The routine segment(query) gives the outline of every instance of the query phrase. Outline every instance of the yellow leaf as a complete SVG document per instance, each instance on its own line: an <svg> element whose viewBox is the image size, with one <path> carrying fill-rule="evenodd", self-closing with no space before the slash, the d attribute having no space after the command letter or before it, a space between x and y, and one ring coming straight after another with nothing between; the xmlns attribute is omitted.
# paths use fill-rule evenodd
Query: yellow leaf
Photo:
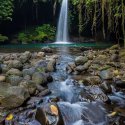
<svg viewBox="0 0 125 125"><path fill-rule="evenodd" d="M56 106L52 105L50 107L52 113L57 116L58 114L58 108Z"/></svg>
<svg viewBox="0 0 125 125"><path fill-rule="evenodd" d="M118 112L113 112L110 114L107 115L110 117L115 116L117 113Z"/></svg>
<svg viewBox="0 0 125 125"><path fill-rule="evenodd" d="M114 72L114 75L118 76L116 75L119 75L119 71L118 70L114 70L113 74Z"/></svg>
<svg viewBox="0 0 125 125"><path fill-rule="evenodd" d="M13 118L14 117L13 114L9 114L6 118L7 121L11 121Z"/></svg>

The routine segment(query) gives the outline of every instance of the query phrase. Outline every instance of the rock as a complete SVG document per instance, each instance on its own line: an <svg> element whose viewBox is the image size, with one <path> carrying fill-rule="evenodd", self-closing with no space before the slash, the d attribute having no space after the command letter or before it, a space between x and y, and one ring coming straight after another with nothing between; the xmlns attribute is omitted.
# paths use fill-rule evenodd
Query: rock
<svg viewBox="0 0 125 125"><path fill-rule="evenodd" d="M122 88L125 88L125 81L121 80L117 80L115 81L116 87Z"/></svg>
<svg viewBox="0 0 125 125"><path fill-rule="evenodd" d="M38 52L37 57L38 58L43 58L45 55L45 53L43 52Z"/></svg>
<svg viewBox="0 0 125 125"><path fill-rule="evenodd" d="M56 60L54 59L52 59L48 62L47 67L47 71L52 72L56 70Z"/></svg>
<svg viewBox="0 0 125 125"><path fill-rule="evenodd" d="M100 87L104 92L106 94L113 92L112 91L111 85L108 81L104 81L100 86Z"/></svg>
<svg viewBox="0 0 125 125"><path fill-rule="evenodd" d="M79 56L75 58L75 63L78 67L78 65L82 65L86 63L88 60L89 59L85 56Z"/></svg>
<svg viewBox="0 0 125 125"><path fill-rule="evenodd" d="M4 85L2 86L0 86L0 107L3 107L9 109L15 108L22 105L27 98L29 98L29 94L24 88L17 86L10 86L12 87Z"/></svg>
<svg viewBox="0 0 125 125"><path fill-rule="evenodd" d="M49 82L53 82L53 78L50 74L48 75L47 76L47 81Z"/></svg>
<svg viewBox="0 0 125 125"><path fill-rule="evenodd" d="M17 69L12 68L5 74L9 75L13 75L22 76L22 72L21 71Z"/></svg>
<svg viewBox="0 0 125 125"><path fill-rule="evenodd" d="M33 82L35 82L37 84L43 84L47 82L47 78L46 74L37 72L35 72L32 77Z"/></svg>
<svg viewBox="0 0 125 125"><path fill-rule="evenodd" d="M52 53L54 51L50 48L48 47L44 47L40 50L46 53Z"/></svg>
<svg viewBox="0 0 125 125"><path fill-rule="evenodd" d="M47 96L47 95L51 94L51 91L48 89L46 89L42 91L37 95L40 97Z"/></svg>
<svg viewBox="0 0 125 125"><path fill-rule="evenodd" d="M100 70L99 76L102 78L100 79L107 80L113 79L113 72L112 72L109 70L102 70L101 72Z"/></svg>
<svg viewBox="0 0 125 125"><path fill-rule="evenodd" d="M24 87L32 96L35 92L36 90L36 85L33 81L29 80L28 81L24 80L20 82L19 85L20 87Z"/></svg>
<svg viewBox="0 0 125 125"><path fill-rule="evenodd" d="M31 76L32 76L35 71L35 68L31 68L27 69L23 69L23 71L22 72L24 77L28 75Z"/></svg>
<svg viewBox="0 0 125 125"><path fill-rule="evenodd" d="M0 64L2 64L4 60L4 56L2 55L0 55Z"/></svg>
<svg viewBox="0 0 125 125"><path fill-rule="evenodd" d="M30 75L26 75L25 77L24 75L24 80L31 80L31 76Z"/></svg>
<svg viewBox="0 0 125 125"><path fill-rule="evenodd" d="M14 60L12 61L7 65L11 68L21 69L23 67L22 63L18 60Z"/></svg>
<svg viewBox="0 0 125 125"><path fill-rule="evenodd" d="M22 77L14 75L10 75L9 77L8 75L7 82L8 82L13 86L18 86L19 84L23 79Z"/></svg>
<svg viewBox="0 0 125 125"><path fill-rule="evenodd" d="M29 60L31 57L31 53L28 51L27 51L20 56L20 61L23 63L29 62Z"/></svg>
<svg viewBox="0 0 125 125"><path fill-rule="evenodd" d="M76 66L74 62L70 62L70 64L69 62L66 68L67 72L70 73L74 72L74 71L76 67Z"/></svg>
<svg viewBox="0 0 125 125"><path fill-rule="evenodd" d="M2 67L0 63L0 75L2 72Z"/></svg>
<svg viewBox="0 0 125 125"><path fill-rule="evenodd" d="M118 62L119 60L119 55L117 54L113 54L111 57L111 61Z"/></svg>
<svg viewBox="0 0 125 125"><path fill-rule="evenodd" d="M4 75L0 75L0 82L5 82L6 78Z"/></svg>
<svg viewBox="0 0 125 125"><path fill-rule="evenodd" d="M80 65L76 67L75 70L79 72L81 72L85 71L85 69L84 65Z"/></svg>
<svg viewBox="0 0 125 125"><path fill-rule="evenodd" d="M100 100L104 102L110 102L110 101L107 95L96 85L92 86L87 86L86 89L91 95L95 100Z"/></svg>
<svg viewBox="0 0 125 125"><path fill-rule="evenodd" d="M116 50L115 49L117 50L121 47L117 44L115 45L114 45L108 49L112 50Z"/></svg>
<svg viewBox="0 0 125 125"><path fill-rule="evenodd" d="M2 72L0 73L6 73L9 69L9 67L7 65L3 64L1 64L1 66Z"/></svg>

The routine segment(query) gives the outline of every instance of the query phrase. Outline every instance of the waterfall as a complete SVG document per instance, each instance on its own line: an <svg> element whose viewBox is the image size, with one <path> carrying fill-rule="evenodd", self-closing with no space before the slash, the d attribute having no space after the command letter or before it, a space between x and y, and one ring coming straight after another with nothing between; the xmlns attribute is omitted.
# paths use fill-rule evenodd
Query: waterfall
<svg viewBox="0 0 125 125"><path fill-rule="evenodd" d="M68 20L68 0L63 0L62 3L60 14L59 19L58 26L57 30L56 43L67 43L68 41L68 22L67 24Z"/></svg>

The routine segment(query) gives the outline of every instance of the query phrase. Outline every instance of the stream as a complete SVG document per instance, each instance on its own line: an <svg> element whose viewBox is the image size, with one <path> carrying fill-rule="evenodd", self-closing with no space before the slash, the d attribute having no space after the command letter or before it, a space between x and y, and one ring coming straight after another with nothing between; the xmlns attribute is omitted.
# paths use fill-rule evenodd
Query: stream
<svg viewBox="0 0 125 125"><path fill-rule="evenodd" d="M112 107L118 107L116 106L124 107L125 103L125 98L124 93L120 92L116 92L114 88L112 86L113 92L114 90L113 94L108 95L108 98L110 98L114 103L115 101L115 105L111 105L100 100L100 98L107 98L105 95L101 94L100 90L97 86L93 86L93 88L92 89L83 85L84 84L79 84L77 80L74 79L73 75L68 74L66 70L68 63L73 62L75 58L81 54L82 54L82 51L77 50L79 49L58 48L55 53L59 55L59 59L57 61L56 67L56 71L51 73L53 80L54 81L48 84L48 88L51 92L52 93L48 95L43 97L42 99L38 99L35 104L23 110L22 111L20 107L20 113L19 111L15 117L18 120L12 124L17 125L125 125L125 121L124 116L120 116L118 115L112 118L113 117L108 116L112 111ZM59 115L55 116L51 114L48 108L51 104L56 105L58 108ZM99 98L93 100L90 96L90 95L94 96L94 92L101 95ZM10 123L6 122L6 125L11 125ZM46 119L48 119L48 121L46 124ZM37 112L36 114L36 110L37 108ZM89 94L87 93L90 92ZM46 114L44 113L47 112Z"/></svg>

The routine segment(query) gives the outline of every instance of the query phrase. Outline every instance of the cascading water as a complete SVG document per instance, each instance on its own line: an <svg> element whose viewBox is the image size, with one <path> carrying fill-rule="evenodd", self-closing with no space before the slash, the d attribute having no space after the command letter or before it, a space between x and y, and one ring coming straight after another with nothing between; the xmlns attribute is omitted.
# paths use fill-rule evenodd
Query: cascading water
<svg viewBox="0 0 125 125"><path fill-rule="evenodd" d="M62 3L60 14L58 25L57 34L56 43L68 43L68 22L67 24L68 20L68 0L63 0Z"/></svg>

